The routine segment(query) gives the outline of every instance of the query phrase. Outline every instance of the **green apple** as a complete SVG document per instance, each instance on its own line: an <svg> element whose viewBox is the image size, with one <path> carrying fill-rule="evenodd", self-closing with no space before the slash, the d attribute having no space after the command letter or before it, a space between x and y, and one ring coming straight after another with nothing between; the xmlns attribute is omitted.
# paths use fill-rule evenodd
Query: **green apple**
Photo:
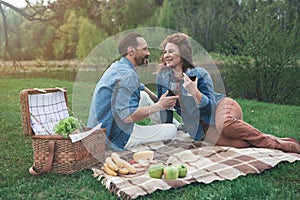
<svg viewBox="0 0 300 200"><path fill-rule="evenodd" d="M162 177L164 168L164 165L162 164L153 164L149 166L148 173L151 178L158 178L158 179Z"/></svg>
<svg viewBox="0 0 300 200"><path fill-rule="evenodd" d="M186 166L182 164L181 164L177 165L177 166L179 173L178 177L181 178L185 177L187 173L187 171L188 171Z"/></svg>
<svg viewBox="0 0 300 200"><path fill-rule="evenodd" d="M178 176L179 172L177 167L175 166L166 166L164 169L164 178L167 180L174 180L178 178Z"/></svg>

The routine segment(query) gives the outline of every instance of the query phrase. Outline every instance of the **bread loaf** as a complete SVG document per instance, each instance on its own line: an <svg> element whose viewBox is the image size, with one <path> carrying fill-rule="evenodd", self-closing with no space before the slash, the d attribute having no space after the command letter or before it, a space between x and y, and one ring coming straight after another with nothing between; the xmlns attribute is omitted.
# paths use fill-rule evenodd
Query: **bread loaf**
<svg viewBox="0 0 300 200"><path fill-rule="evenodd" d="M133 159L138 162L139 160L152 161L154 158L154 151L148 150L147 151L143 151L137 152L133 155Z"/></svg>

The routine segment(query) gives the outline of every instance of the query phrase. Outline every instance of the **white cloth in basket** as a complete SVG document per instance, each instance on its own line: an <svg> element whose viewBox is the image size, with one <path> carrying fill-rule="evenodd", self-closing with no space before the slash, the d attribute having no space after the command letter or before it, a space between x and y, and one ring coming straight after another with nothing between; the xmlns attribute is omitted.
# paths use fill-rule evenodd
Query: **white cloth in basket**
<svg viewBox="0 0 300 200"><path fill-rule="evenodd" d="M54 130L54 126L61 120L69 116L68 110L64 94L64 92L53 92L42 94L34 94L28 95L29 110L31 114L30 119L32 128L36 136L37 135L49 135L49 132L51 135L55 134Z"/></svg>

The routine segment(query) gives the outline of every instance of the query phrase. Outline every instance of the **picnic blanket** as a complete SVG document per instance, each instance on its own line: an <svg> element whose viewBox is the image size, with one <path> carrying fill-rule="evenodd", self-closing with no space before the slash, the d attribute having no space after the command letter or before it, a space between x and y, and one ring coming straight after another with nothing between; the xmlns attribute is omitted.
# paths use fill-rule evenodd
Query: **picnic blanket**
<svg viewBox="0 0 300 200"><path fill-rule="evenodd" d="M248 174L258 174L273 167L279 163L285 161L292 162L300 160L300 154L290 153L285 153L278 150L262 148L237 148L221 146L214 146L205 142L195 142L186 133L180 133L176 140L164 142L159 142L136 146L126 151L118 152L121 157L127 160L131 160L134 153L143 150L154 150L154 159L160 161L166 165L171 164L175 165L181 163L185 164L188 169L188 173L186 177L175 180L156 179L150 178L147 172L144 172L131 176L124 177L120 176L110 176L104 173L101 169L93 168L93 174L107 189L116 194L123 199L132 199L149 194L157 190L167 190L174 188L181 187L195 182L208 184L214 181L232 180L240 176L244 176ZM107 151L105 155L109 156L112 152Z"/></svg>

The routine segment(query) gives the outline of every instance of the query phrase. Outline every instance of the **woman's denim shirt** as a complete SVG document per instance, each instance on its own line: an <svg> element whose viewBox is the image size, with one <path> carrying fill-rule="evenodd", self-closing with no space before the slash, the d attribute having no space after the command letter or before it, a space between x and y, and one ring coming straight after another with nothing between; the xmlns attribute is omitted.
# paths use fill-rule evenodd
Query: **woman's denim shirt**
<svg viewBox="0 0 300 200"><path fill-rule="evenodd" d="M183 79L181 85L181 91L182 97L179 101L181 106L175 106L176 111L182 118L185 128L194 140L199 140L203 139L205 135L203 128L200 123L204 122L209 125L215 125L215 110L217 105L224 96L225 95L219 94L214 92L214 88L212 80L209 74L205 69L201 67L186 70L186 74L189 76L197 76L198 80L197 85L198 90L202 93L202 98L200 103L197 105L194 99L183 87ZM163 94L169 89L170 81L173 77L173 73L171 68L167 68L157 74L156 80L158 99ZM173 115L173 111L169 110L161 111L161 118L162 122L172 123Z"/></svg>

